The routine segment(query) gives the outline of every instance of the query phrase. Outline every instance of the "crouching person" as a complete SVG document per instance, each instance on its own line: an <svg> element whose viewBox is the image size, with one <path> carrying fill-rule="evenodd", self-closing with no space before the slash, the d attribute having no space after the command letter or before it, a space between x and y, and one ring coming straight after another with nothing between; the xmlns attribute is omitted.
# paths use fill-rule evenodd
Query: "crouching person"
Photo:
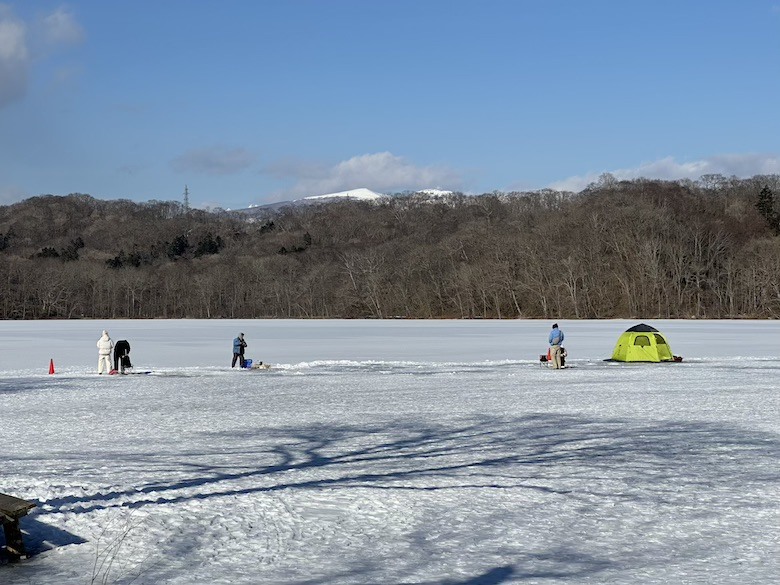
<svg viewBox="0 0 780 585"><path fill-rule="evenodd" d="M126 340L120 340L116 342L114 349L114 370L119 372L120 374L124 374L126 370L133 368L129 357L130 349L130 343Z"/></svg>

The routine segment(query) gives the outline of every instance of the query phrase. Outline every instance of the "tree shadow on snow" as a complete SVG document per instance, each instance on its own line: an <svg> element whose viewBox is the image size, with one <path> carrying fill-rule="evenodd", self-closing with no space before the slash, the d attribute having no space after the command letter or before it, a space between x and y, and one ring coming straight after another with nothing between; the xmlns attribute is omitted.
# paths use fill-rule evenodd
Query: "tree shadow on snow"
<svg viewBox="0 0 780 585"><path fill-rule="evenodd" d="M457 582L453 581L445 581L443 585L498 585L505 582L515 572L512 566L502 566L490 570L478 576L462 581Z"/></svg>
<svg viewBox="0 0 780 585"><path fill-rule="evenodd" d="M138 468L147 467L149 477L170 477L130 488L53 499L45 502L56 510L78 513L116 507L143 507L239 495L325 488L434 491L467 488L524 490L541 495L554 494L591 509L602 501L696 507L702 494L717 494L719 507L749 508L765 506L761 492L778 487L780 476L775 470L780 451L777 435L713 423L594 418L552 414L533 414L522 417L474 417L444 424L421 420L397 420L382 424L294 426L208 433L207 442L200 436L194 443L216 445L211 449L183 454L174 443L155 454L108 453L105 457ZM606 570L612 563L575 552L556 551L549 571L539 568L546 566L542 555L529 555L465 580L438 582L444 585L488 585L528 579L580 577ZM38 508L33 514L46 514Z"/></svg>
<svg viewBox="0 0 780 585"><path fill-rule="evenodd" d="M163 453L148 455L110 453L105 456L113 460L124 458L135 467L146 465L152 470L163 460L165 469L188 478L154 482L122 490L53 499L45 503L53 507L71 506L74 513L121 505L136 506L286 489L328 487L363 487L379 489L433 490L472 487L519 487L553 493L573 493L568 484L606 477L615 477L641 485L641 493L664 499L669 488L727 483L732 487L759 482L779 483L780 475L768 472L780 454L780 442L774 434L731 428L712 423L668 422L651 423L619 419L593 420L575 416L540 414L517 418L486 417L464 421L461 425L398 421L382 426L318 425L302 428L263 429L211 433L212 443L221 447L211 452ZM217 465L213 460L248 460L252 463ZM130 496L133 502L103 503ZM579 494L592 491L585 485L576 485ZM154 499L142 497L153 493Z"/></svg>
<svg viewBox="0 0 780 585"><path fill-rule="evenodd" d="M0 378L0 395L7 394L15 394L29 392L40 391L43 387L50 388L52 384L52 382L46 378L45 383L38 379L32 378Z"/></svg>

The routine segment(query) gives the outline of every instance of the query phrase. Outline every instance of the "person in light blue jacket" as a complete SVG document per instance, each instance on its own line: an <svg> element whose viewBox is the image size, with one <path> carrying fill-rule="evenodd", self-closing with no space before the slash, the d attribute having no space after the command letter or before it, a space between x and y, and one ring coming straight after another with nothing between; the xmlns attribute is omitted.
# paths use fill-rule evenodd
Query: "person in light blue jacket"
<svg viewBox="0 0 780 585"><path fill-rule="evenodd" d="M561 360L561 345L564 339L564 332L559 328L557 323L552 325L552 329L549 335L548 340L550 347L551 361L553 369L561 369L562 365Z"/></svg>
<svg viewBox="0 0 780 585"><path fill-rule="evenodd" d="M233 355L231 367L235 367L237 361L239 361L240 367L243 368L245 367L244 349L248 346L244 339L244 333L239 333L238 337L233 340Z"/></svg>

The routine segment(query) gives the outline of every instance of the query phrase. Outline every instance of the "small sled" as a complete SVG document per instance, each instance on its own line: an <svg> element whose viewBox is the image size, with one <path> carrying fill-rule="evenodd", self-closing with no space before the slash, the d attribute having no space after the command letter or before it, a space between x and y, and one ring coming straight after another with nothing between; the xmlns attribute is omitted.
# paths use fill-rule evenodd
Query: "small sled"
<svg viewBox="0 0 780 585"><path fill-rule="evenodd" d="M114 375L132 373L132 369L133 367L128 354L124 354L119 358L121 370L113 369L109 372L110 375Z"/></svg>
<svg viewBox="0 0 780 585"><path fill-rule="evenodd" d="M549 365L552 360L551 351L549 348L547 354L540 354L539 358L540 364L543 368L545 365ZM563 368L567 367L565 364L568 354L565 348L561 347L560 357L561 367Z"/></svg>
<svg viewBox="0 0 780 585"><path fill-rule="evenodd" d="M252 370L266 370L271 368L270 364L266 364L261 361L255 364L252 359L246 359L242 368Z"/></svg>

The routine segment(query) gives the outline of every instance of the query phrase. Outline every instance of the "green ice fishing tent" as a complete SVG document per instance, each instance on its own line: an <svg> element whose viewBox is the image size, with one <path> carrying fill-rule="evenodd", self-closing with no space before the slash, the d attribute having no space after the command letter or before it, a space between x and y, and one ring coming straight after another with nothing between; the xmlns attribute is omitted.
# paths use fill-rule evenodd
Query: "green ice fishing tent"
<svg viewBox="0 0 780 585"><path fill-rule="evenodd" d="M623 362L653 362L678 361L673 355L666 339L657 329L643 323L627 329L619 338L613 352L611 360Z"/></svg>

